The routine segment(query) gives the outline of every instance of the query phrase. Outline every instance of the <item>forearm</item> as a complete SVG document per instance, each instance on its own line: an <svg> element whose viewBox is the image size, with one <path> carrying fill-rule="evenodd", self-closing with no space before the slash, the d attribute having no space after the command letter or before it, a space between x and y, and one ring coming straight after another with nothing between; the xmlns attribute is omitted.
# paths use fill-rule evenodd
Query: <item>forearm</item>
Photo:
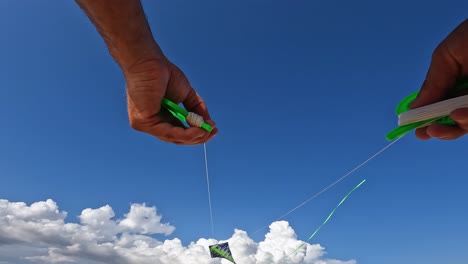
<svg viewBox="0 0 468 264"><path fill-rule="evenodd" d="M92 22L104 40L112 56L120 66L125 73L134 65L148 60L165 58L163 54L153 37L142 7L140 0L75 0L84 11Z"/></svg>

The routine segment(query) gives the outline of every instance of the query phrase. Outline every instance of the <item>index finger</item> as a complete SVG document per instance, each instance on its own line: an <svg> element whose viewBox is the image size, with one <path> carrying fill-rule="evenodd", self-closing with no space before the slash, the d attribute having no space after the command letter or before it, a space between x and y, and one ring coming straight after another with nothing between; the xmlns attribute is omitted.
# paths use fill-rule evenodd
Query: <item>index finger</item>
<svg viewBox="0 0 468 264"><path fill-rule="evenodd" d="M172 143L188 145L198 144L201 138L203 138L209 133L201 129L193 127L191 128L185 128L174 126L169 123L162 122L149 126L142 129L143 131L156 137L163 141Z"/></svg>

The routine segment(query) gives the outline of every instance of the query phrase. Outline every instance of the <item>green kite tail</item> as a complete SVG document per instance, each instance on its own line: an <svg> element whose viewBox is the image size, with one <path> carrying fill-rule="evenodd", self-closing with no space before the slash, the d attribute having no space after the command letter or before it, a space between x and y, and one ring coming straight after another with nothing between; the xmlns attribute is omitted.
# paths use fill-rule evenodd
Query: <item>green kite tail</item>
<svg viewBox="0 0 468 264"><path fill-rule="evenodd" d="M344 202L351 194L352 193L362 185L366 180L364 179L349 192L339 203L328 216L325 220L313 233L307 240L308 241L312 239L318 232L329 220L341 204L345 203ZM306 242L302 242L293 252L286 256L284 257L286 258L294 254L299 250L306 245Z"/></svg>

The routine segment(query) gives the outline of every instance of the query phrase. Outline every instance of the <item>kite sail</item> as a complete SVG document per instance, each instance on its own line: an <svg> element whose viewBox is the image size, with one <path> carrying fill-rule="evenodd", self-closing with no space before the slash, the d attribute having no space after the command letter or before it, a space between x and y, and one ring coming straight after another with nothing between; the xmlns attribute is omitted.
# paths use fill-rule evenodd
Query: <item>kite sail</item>
<svg viewBox="0 0 468 264"><path fill-rule="evenodd" d="M212 258L224 258L230 261L235 264L235 262L230 251L228 242L223 243L209 246L209 248L211 255Z"/></svg>

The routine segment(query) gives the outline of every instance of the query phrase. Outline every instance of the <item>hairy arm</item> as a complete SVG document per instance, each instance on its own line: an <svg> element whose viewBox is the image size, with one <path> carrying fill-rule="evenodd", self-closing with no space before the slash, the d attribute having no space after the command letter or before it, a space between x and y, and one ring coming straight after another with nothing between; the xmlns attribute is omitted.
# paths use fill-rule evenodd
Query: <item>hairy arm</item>
<svg viewBox="0 0 468 264"><path fill-rule="evenodd" d="M157 59L164 59L164 55L154 39L150 28L147 22L140 0L76 0L77 4L81 7L95 26L105 42L112 56L120 66L125 74L132 66L148 60Z"/></svg>
<svg viewBox="0 0 468 264"><path fill-rule="evenodd" d="M112 56L120 66L126 79L127 104L130 125L137 130L154 136L163 141L185 145L201 144L206 142L219 132L216 128L210 133L196 127L186 128L178 121L161 108L161 102L164 96L177 103L182 103L188 111L194 112L202 116L207 123L215 125L201 96L197 94L182 71L167 59L154 39L143 10L140 0L75 0L84 11L95 26L105 42Z"/></svg>

